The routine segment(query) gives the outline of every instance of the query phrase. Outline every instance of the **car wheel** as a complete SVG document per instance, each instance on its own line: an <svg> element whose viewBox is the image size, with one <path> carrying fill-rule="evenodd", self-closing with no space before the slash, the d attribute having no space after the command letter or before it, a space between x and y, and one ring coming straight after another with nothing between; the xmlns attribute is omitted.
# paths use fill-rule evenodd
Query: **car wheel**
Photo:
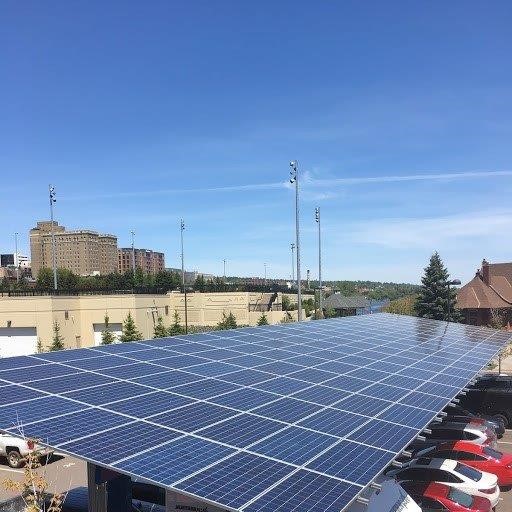
<svg viewBox="0 0 512 512"><path fill-rule="evenodd" d="M24 460L18 450L12 450L7 453L7 459L8 465L12 468L20 468L23 464Z"/></svg>
<svg viewBox="0 0 512 512"><path fill-rule="evenodd" d="M497 420L498 421L503 422L505 428L508 428L509 424L509 422L507 416L503 414L499 413L493 415L492 418Z"/></svg>

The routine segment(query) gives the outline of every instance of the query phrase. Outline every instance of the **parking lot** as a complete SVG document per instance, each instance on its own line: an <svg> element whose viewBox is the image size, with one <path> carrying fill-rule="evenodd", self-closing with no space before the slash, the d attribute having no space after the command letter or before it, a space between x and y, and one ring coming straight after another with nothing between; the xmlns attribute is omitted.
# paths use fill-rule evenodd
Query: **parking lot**
<svg viewBox="0 0 512 512"><path fill-rule="evenodd" d="M86 463L78 459L70 457L54 457L49 464L39 470L46 472L46 478L50 485L49 492L64 492L71 488L87 486L87 472ZM23 469L10 469L3 459L0 463L0 483L3 483L5 479L12 479L17 481L21 481L23 477ZM500 501L496 512L508 512L512 511L512 490L506 492L502 491ZM512 452L512 429L509 429L498 443L498 450ZM15 494L5 489L3 485L0 485L0 502L7 499L15 496Z"/></svg>

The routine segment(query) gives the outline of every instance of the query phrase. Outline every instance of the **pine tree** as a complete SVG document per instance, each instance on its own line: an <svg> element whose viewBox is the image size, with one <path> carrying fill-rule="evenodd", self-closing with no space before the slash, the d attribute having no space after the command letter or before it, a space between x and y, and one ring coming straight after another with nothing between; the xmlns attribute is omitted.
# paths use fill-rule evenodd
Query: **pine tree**
<svg viewBox="0 0 512 512"><path fill-rule="evenodd" d="M227 316L225 312L224 312L223 311L222 320L218 323L217 328L220 330L224 330L237 328L238 327L235 316L234 316L232 312L230 312Z"/></svg>
<svg viewBox="0 0 512 512"><path fill-rule="evenodd" d="M431 257L428 265L422 278L422 286L414 306L417 315L421 317L439 320L447 320L448 314L448 301L450 301L450 319L453 321L459 321L461 317L460 311L455 308L456 302L456 290L451 287L448 297L448 286L449 274L438 253L436 251Z"/></svg>
<svg viewBox="0 0 512 512"><path fill-rule="evenodd" d="M119 339L122 342L127 342L140 340L142 339L142 335L137 329L134 321L130 311L123 323L122 333Z"/></svg>
<svg viewBox="0 0 512 512"><path fill-rule="evenodd" d="M173 323L170 327L167 332L167 335L172 336L173 336L185 333L183 328L180 324L180 317L177 311L175 309L173 317L174 318Z"/></svg>
<svg viewBox="0 0 512 512"><path fill-rule="evenodd" d="M115 341L115 337L114 332L110 331L109 318L108 314L105 314L104 321L104 330L102 331L101 338L101 344L104 345L110 344L114 342Z"/></svg>
<svg viewBox="0 0 512 512"><path fill-rule="evenodd" d="M268 325L269 323L267 318L264 312L258 320L257 325L259 326Z"/></svg>
<svg viewBox="0 0 512 512"><path fill-rule="evenodd" d="M56 351L64 349L64 339L62 335L60 333L60 326L58 322L54 320L53 329L53 336L52 343L50 346L50 351Z"/></svg>
<svg viewBox="0 0 512 512"><path fill-rule="evenodd" d="M162 338L168 336L168 331L166 327L164 326L162 317L160 315L157 320L157 322L154 328L154 338Z"/></svg>

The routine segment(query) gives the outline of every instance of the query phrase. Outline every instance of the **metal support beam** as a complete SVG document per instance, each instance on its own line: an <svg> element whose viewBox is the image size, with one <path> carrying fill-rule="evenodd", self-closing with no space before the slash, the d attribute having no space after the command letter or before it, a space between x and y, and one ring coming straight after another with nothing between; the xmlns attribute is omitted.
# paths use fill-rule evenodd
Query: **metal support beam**
<svg viewBox="0 0 512 512"><path fill-rule="evenodd" d="M131 510L132 506L132 485L130 477L118 473L114 471L105 469L91 463L87 463L88 481L88 512L125 512Z"/></svg>

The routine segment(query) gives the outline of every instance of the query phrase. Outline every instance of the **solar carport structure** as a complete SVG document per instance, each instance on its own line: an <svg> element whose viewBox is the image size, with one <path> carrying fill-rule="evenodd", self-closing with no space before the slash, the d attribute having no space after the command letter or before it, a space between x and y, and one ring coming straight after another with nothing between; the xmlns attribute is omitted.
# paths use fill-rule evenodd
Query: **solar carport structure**
<svg viewBox="0 0 512 512"><path fill-rule="evenodd" d="M152 483L231 511L264 512L338 512L347 508L382 471L454 399L510 338L506 333L485 328L386 314L378 314L302 323L239 329L19 357L0 360L0 430L38 439L61 452L77 456L97 466Z"/></svg>

